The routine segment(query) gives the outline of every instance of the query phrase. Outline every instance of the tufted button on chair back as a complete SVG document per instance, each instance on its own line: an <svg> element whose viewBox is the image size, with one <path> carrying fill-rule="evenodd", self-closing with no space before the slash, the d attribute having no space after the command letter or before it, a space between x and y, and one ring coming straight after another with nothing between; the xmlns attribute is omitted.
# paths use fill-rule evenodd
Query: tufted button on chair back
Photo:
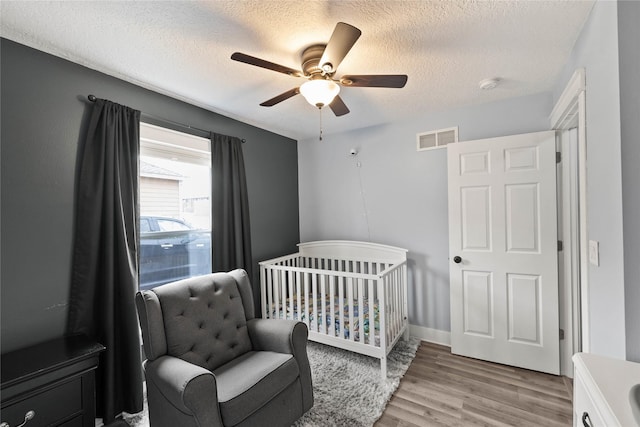
<svg viewBox="0 0 640 427"><path fill-rule="evenodd" d="M247 327L247 317L241 293L236 280L227 274L211 274L161 286L154 289L162 309L166 342L166 354L186 361L212 371L252 349Z"/></svg>

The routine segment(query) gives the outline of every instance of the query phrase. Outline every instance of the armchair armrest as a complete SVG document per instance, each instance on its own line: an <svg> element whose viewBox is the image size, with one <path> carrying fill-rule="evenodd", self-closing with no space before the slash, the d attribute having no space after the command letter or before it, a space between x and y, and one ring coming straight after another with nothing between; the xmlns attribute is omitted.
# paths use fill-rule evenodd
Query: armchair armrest
<svg viewBox="0 0 640 427"><path fill-rule="evenodd" d="M302 384L303 404L305 411L313 406L313 398L311 382L311 372L307 352L308 327L302 322L293 320L277 319L258 319L249 320L247 323L248 331L254 350L263 351L269 351L292 354L297 361L300 373L300 379Z"/></svg>
<svg viewBox="0 0 640 427"><path fill-rule="evenodd" d="M271 351L295 355L296 350L302 345L306 356L306 347L308 332L306 325L304 323L293 320L275 319L252 319L247 322L248 331L252 343L255 350L262 351Z"/></svg>
<svg viewBox="0 0 640 427"><path fill-rule="evenodd" d="M218 401L215 376L206 369L175 357L169 356L162 356L155 360L145 362L145 372L149 390L153 387L157 390L167 403L184 413L196 418L196 425L223 426L217 401Z"/></svg>

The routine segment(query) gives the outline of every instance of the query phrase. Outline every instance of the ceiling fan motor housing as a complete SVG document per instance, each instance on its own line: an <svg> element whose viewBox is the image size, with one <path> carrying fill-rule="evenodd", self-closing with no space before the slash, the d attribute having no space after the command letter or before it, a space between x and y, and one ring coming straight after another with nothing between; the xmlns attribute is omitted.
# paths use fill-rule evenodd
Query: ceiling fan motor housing
<svg viewBox="0 0 640 427"><path fill-rule="evenodd" d="M320 44L316 45L313 45L307 48L303 51L301 56L302 64L302 68L305 76L309 76L317 74L321 74L326 71L320 67L325 64L319 64L319 63L326 46L325 44ZM333 71L331 64L328 65L331 66L331 71Z"/></svg>

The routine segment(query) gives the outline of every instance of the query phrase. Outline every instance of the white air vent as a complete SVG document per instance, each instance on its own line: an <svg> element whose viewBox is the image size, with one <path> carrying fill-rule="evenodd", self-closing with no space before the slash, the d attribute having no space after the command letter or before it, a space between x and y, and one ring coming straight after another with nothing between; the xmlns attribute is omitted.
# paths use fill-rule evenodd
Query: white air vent
<svg viewBox="0 0 640 427"><path fill-rule="evenodd" d="M447 144L457 142L458 140L458 127L451 127L453 128L442 129L424 133L417 134L417 151L427 150L437 148L444 148Z"/></svg>

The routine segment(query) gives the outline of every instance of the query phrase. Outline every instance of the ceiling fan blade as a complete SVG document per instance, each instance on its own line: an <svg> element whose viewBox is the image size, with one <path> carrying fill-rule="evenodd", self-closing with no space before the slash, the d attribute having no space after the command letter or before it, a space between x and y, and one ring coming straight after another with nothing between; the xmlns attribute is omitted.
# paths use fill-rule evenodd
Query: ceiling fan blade
<svg viewBox="0 0 640 427"><path fill-rule="evenodd" d="M408 79L407 75L345 75L340 79L340 83L344 86L351 87L371 87L394 88L400 88L404 87Z"/></svg>
<svg viewBox="0 0 640 427"><path fill-rule="evenodd" d="M350 112L350 111L346 105L343 101L339 96L336 96L333 101L329 104L329 106L335 115L339 117L340 116L344 115Z"/></svg>
<svg viewBox="0 0 640 427"><path fill-rule="evenodd" d="M238 52L236 52L231 55L231 59L237 61L256 66L271 70L293 76L298 77L303 75L301 71L297 70L291 68L267 61L262 59Z"/></svg>
<svg viewBox="0 0 640 427"><path fill-rule="evenodd" d="M319 63L320 68L329 73L334 73L344 58L353 46L362 33L358 28L342 22L338 22L330 39L326 46ZM325 64L330 64L330 69L325 68Z"/></svg>
<svg viewBox="0 0 640 427"><path fill-rule="evenodd" d="M260 106L270 107L279 103L296 95L300 93L299 88L297 87L295 88L290 90L283 93L260 104Z"/></svg>

